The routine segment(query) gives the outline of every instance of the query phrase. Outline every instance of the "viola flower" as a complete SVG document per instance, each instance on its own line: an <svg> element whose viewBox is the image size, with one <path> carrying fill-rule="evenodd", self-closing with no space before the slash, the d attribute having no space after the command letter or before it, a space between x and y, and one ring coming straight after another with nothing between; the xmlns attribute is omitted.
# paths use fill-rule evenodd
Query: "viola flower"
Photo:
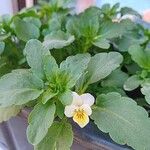
<svg viewBox="0 0 150 150"><path fill-rule="evenodd" d="M79 95L75 92L71 93L73 94L73 100L71 105L67 105L65 108L65 115L70 118L71 117L73 117L74 122L75 122L82 128L86 126L89 122L89 117L92 113L92 111L91 107L94 103L95 99L91 94L87 93L80 95Z"/></svg>

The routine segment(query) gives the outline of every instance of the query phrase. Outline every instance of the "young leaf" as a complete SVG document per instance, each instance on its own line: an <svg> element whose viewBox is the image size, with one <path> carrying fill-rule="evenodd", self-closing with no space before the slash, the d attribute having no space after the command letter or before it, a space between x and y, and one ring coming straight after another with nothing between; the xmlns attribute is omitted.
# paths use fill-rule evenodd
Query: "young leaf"
<svg viewBox="0 0 150 150"><path fill-rule="evenodd" d="M137 88L142 84L143 80L141 79L140 78L138 75L134 75L130 77L129 77L124 84L124 89L127 91L131 91Z"/></svg>
<svg viewBox="0 0 150 150"><path fill-rule="evenodd" d="M114 70L118 67L119 67L119 66L123 60L123 58L121 54L117 52L111 52L109 53L101 53L97 54L91 58L91 61L89 62L88 69L87 69L89 74L90 80L89 78L89 83L93 83L98 81L106 77Z"/></svg>
<svg viewBox="0 0 150 150"><path fill-rule="evenodd" d="M121 97L120 93L113 92L112 93L104 94L98 96L97 101L97 105L94 109L91 117L94 121L98 128L104 132L109 133L112 139L116 142L120 144L127 144L137 150L146 149L144 150L149 150L150 148L149 138L150 136L150 120L147 113L142 107L138 106L137 105L132 99L125 97Z"/></svg>
<svg viewBox="0 0 150 150"><path fill-rule="evenodd" d="M93 38L97 35L99 28L99 21L100 9L96 7L91 7L87 9L81 14L80 15L78 19L79 23L78 29L82 36L89 38Z"/></svg>
<svg viewBox="0 0 150 150"><path fill-rule="evenodd" d="M44 66L44 70L47 80L49 80L51 82L54 76L56 76L56 75L58 71L58 66L56 62L56 61L53 56L49 55L46 55L43 60Z"/></svg>
<svg viewBox="0 0 150 150"><path fill-rule="evenodd" d="M21 18L17 17L15 18L14 18L13 22L14 30L18 38L26 42L31 39L38 39L39 35L40 37L39 28L33 24L20 19Z"/></svg>
<svg viewBox="0 0 150 150"><path fill-rule="evenodd" d="M55 49L59 49L69 45L74 41L74 36L71 35L62 31L55 31L45 37L44 40L43 44L46 49L50 49L48 50L55 48Z"/></svg>
<svg viewBox="0 0 150 150"><path fill-rule="evenodd" d="M29 125L27 129L27 134L28 140L31 144L36 145L45 137L48 131L48 128L52 125L54 118L54 116L56 108L54 103L48 103L46 104L38 103L34 108L29 117Z"/></svg>
<svg viewBox="0 0 150 150"><path fill-rule="evenodd" d="M4 121L6 121L10 119L11 117L15 116L20 112L21 106L13 106L9 107L0 107L0 123Z"/></svg>
<svg viewBox="0 0 150 150"><path fill-rule="evenodd" d="M6 106L10 106L14 104L17 105L21 105L26 103L32 100L34 100L40 96L40 95L43 91L42 89L44 85L43 84L42 80L41 80L32 74L30 70L24 70L22 70L20 69L16 70L11 73L7 74L2 77L1 76L0 83L0 104L5 107Z"/></svg>
<svg viewBox="0 0 150 150"><path fill-rule="evenodd" d="M54 92L50 89L47 89L43 94L42 98L42 102L43 104L47 103L48 99L49 100L58 94L58 92Z"/></svg>
<svg viewBox="0 0 150 150"><path fill-rule="evenodd" d="M50 127L48 132L44 139L37 145L33 148L35 148L35 150L57 150L55 149L60 150L70 150L71 146L73 142L73 135L72 128L70 124L65 122L54 122L52 126Z"/></svg>
<svg viewBox="0 0 150 150"><path fill-rule="evenodd" d="M141 47L139 46L141 45L134 45L130 47L128 51L131 56L131 57L133 60L134 61L142 68L147 69L149 70L150 68L150 58L149 60L150 56L150 48L144 49Z"/></svg>
<svg viewBox="0 0 150 150"><path fill-rule="evenodd" d="M90 54L86 53L88 54L78 54L74 56L70 56L64 61L60 64L60 69L63 71L67 72L70 77L70 81L68 83L68 87L72 87L74 86L76 82L80 77L83 73L87 67L90 60L91 59Z"/></svg>
<svg viewBox="0 0 150 150"><path fill-rule="evenodd" d="M40 78L43 79L44 77L44 68L43 70L44 66L43 61L45 55L49 55L50 54L49 50L48 50L43 47L41 42L37 40L33 39L29 41L28 41L26 45L24 50L24 54L26 57L28 63L31 68L31 69L33 72L34 73Z"/></svg>

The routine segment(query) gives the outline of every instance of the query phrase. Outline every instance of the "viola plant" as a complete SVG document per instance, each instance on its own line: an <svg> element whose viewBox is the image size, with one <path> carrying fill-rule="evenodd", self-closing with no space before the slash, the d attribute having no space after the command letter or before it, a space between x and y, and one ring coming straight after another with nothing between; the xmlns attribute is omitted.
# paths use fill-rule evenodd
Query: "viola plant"
<svg viewBox="0 0 150 150"><path fill-rule="evenodd" d="M21 109L27 108L31 111L28 118L27 139L33 145L35 150L66 150L70 149L73 142L73 136L72 123L82 128L86 128L91 120L93 126L104 132L108 133L113 140L119 144L126 144L137 150L150 150L150 145L149 141L150 133L150 120L148 116L148 111L150 107L150 97L149 93L150 89L150 78L149 74L150 68L149 58L150 52L149 43L150 45L149 29L128 19L122 19L124 14L133 14L140 18L140 16L137 12L129 8L119 8L119 3L113 6L105 5L101 8L93 7L89 8L79 15L73 13L71 8L63 4L70 2L69 0L62 4L59 0L44 4L31 9L20 12L14 16L5 24L3 19L0 32L1 36L0 41L1 57L9 58L13 65L5 72L4 70L0 79L0 122L5 121L19 113ZM139 91L138 97L132 97L134 88ZM15 46L8 50L7 44ZM119 20L117 23L114 19Z"/></svg>

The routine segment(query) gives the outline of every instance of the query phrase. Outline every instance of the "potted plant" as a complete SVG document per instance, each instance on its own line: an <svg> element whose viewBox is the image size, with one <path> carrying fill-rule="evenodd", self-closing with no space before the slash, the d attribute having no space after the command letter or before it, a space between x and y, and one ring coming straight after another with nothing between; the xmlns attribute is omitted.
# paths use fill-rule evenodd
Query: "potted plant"
<svg viewBox="0 0 150 150"><path fill-rule="evenodd" d="M0 77L0 110L1 114L7 114L1 116L0 120L4 121L17 114L22 108L32 108L28 118L28 124L27 133L28 141L33 145L36 150L51 150L56 149L65 150L70 149L73 139L72 123L83 129L90 122L90 124L96 124L99 130L105 133L109 133L110 137L117 143L122 145L126 144L137 150L150 150L149 138L150 134L150 122L148 114L150 99L150 81L149 77L150 63L149 57L150 53L149 43L150 41L150 30L128 19L121 19L126 14L133 14L140 18L140 16L137 12L129 8L123 8L119 9L119 3L111 7L108 3L101 8L91 7L78 15L72 13L71 9L59 1L52 1L49 5L46 3L39 7L24 10L12 17L2 18L1 27L2 39L0 43L3 51L2 56L15 61L13 67L9 67L12 71ZM9 56L9 52L5 50L8 44L11 44L12 57ZM139 93L134 93L135 88ZM15 57L16 53L20 53Z"/></svg>

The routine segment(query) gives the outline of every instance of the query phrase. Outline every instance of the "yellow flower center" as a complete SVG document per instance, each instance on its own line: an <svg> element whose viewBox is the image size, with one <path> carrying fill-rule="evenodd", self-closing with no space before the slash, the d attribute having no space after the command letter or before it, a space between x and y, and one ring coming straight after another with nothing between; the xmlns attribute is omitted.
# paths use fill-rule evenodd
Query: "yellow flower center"
<svg viewBox="0 0 150 150"><path fill-rule="evenodd" d="M88 116L83 109L77 109L79 110L75 110L75 112L73 116L73 120L82 128L86 125L87 125L89 121L89 117Z"/></svg>

